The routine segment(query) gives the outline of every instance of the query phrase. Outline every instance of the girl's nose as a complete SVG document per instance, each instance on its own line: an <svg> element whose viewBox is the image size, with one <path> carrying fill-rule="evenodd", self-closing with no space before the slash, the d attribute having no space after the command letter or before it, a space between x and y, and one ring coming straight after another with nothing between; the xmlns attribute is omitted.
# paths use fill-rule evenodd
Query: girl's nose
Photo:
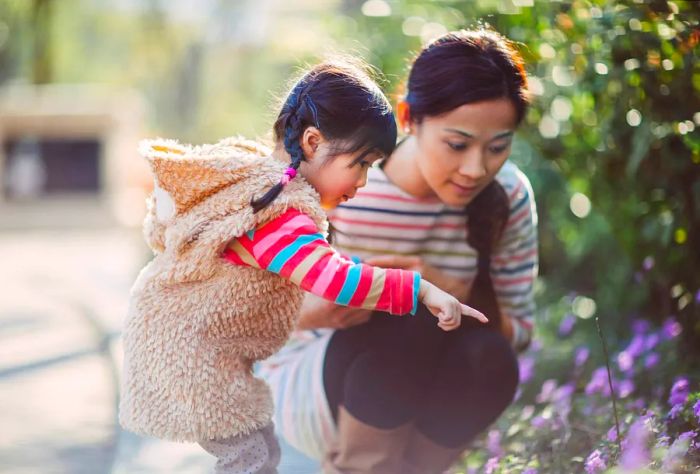
<svg viewBox="0 0 700 474"><path fill-rule="evenodd" d="M368 173L366 169L361 175L359 179L356 183L356 188L360 188L365 186L367 182L367 177Z"/></svg>

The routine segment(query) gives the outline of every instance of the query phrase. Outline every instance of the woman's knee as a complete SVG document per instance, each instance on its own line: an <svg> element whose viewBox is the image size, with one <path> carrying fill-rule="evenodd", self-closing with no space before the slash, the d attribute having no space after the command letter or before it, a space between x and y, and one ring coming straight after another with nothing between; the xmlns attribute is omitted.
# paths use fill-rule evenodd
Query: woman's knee
<svg viewBox="0 0 700 474"><path fill-rule="evenodd" d="M473 377L479 377L473 380L493 381L504 391L514 395L518 383L519 375L517 357L509 341L501 334L495 331L486 329L478 329L460 334L455 334L455 338L450 339L446 346L443 363L449 366L454 366L465 373L469 373Z"/></svg>

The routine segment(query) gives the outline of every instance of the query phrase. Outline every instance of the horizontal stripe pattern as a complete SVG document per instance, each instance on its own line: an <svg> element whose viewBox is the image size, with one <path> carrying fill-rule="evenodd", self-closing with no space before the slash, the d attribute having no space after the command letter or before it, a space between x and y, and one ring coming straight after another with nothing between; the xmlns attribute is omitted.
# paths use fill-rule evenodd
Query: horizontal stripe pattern
<svg viewBox="0 0 700 474"><path fill-rule="evenodd" d="M290 209L279 217L233 240L224 251L224 257L233 264L253 266L278 274L308 291L338 304L388 312L392 314L414 314L416 310L420 276L414 271L375 268L345 257L333 249L318 231L312 219L296 209Z"/></svg>
<svg viewBox="0 0 700 474"><path fill-rule="evenodd" d="M422 199L411 196L390 182L381 169L373 166L369 171L367 187L359 189L354 199L334 210L329 217L334 229L334 245L344 254L353 255L363 259L378 255L414 255L422 257L425 262L449 274L469 281L476 276L477 252L467 243L468 227L463 209L448 206L435 198ZM496 178L504 188L509 200L510 211L504 234L491 259L491 274L497 299L504 313L524 323L515 325L514 346L523 348L530 341L534 308L533 289L538 267L537 234L536 227L537 219L531 187L527 178L512 162L506 162Z"/></svg>

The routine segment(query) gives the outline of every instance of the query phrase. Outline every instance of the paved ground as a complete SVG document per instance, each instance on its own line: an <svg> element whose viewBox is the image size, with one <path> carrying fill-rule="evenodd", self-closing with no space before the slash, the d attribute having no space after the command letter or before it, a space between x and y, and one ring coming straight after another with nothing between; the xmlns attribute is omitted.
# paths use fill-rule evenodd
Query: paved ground
<svg viewBox="0 0 700 474"><path fill-rule="evenodd" d="M39 473L101 474L106 473L210 473L213 460L196 445L172 443L137 436L121 430L116 421L119 372L121 365L120 326L126 310L128 288L148 255L138 231L103 229L99 230L79 230L15 232L0 232L0 393L0 473L24 474ZM311 474L314 469L299 456L287 450L280 468L280 474Z"/></svg>

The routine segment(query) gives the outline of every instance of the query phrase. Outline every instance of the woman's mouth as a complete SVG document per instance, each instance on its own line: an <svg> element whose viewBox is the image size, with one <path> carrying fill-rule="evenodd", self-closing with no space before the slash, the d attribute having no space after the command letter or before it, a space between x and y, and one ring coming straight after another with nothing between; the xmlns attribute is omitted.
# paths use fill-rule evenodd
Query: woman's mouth
<svg viewBox="0 0 700 474"><path fill-rule="evenodd" d="M449 181L453 188L458 194L462 195L467 196L473 193L477 190L478 187L476 185L468 186L461 185L456 183L452 181Z"/></svg>

